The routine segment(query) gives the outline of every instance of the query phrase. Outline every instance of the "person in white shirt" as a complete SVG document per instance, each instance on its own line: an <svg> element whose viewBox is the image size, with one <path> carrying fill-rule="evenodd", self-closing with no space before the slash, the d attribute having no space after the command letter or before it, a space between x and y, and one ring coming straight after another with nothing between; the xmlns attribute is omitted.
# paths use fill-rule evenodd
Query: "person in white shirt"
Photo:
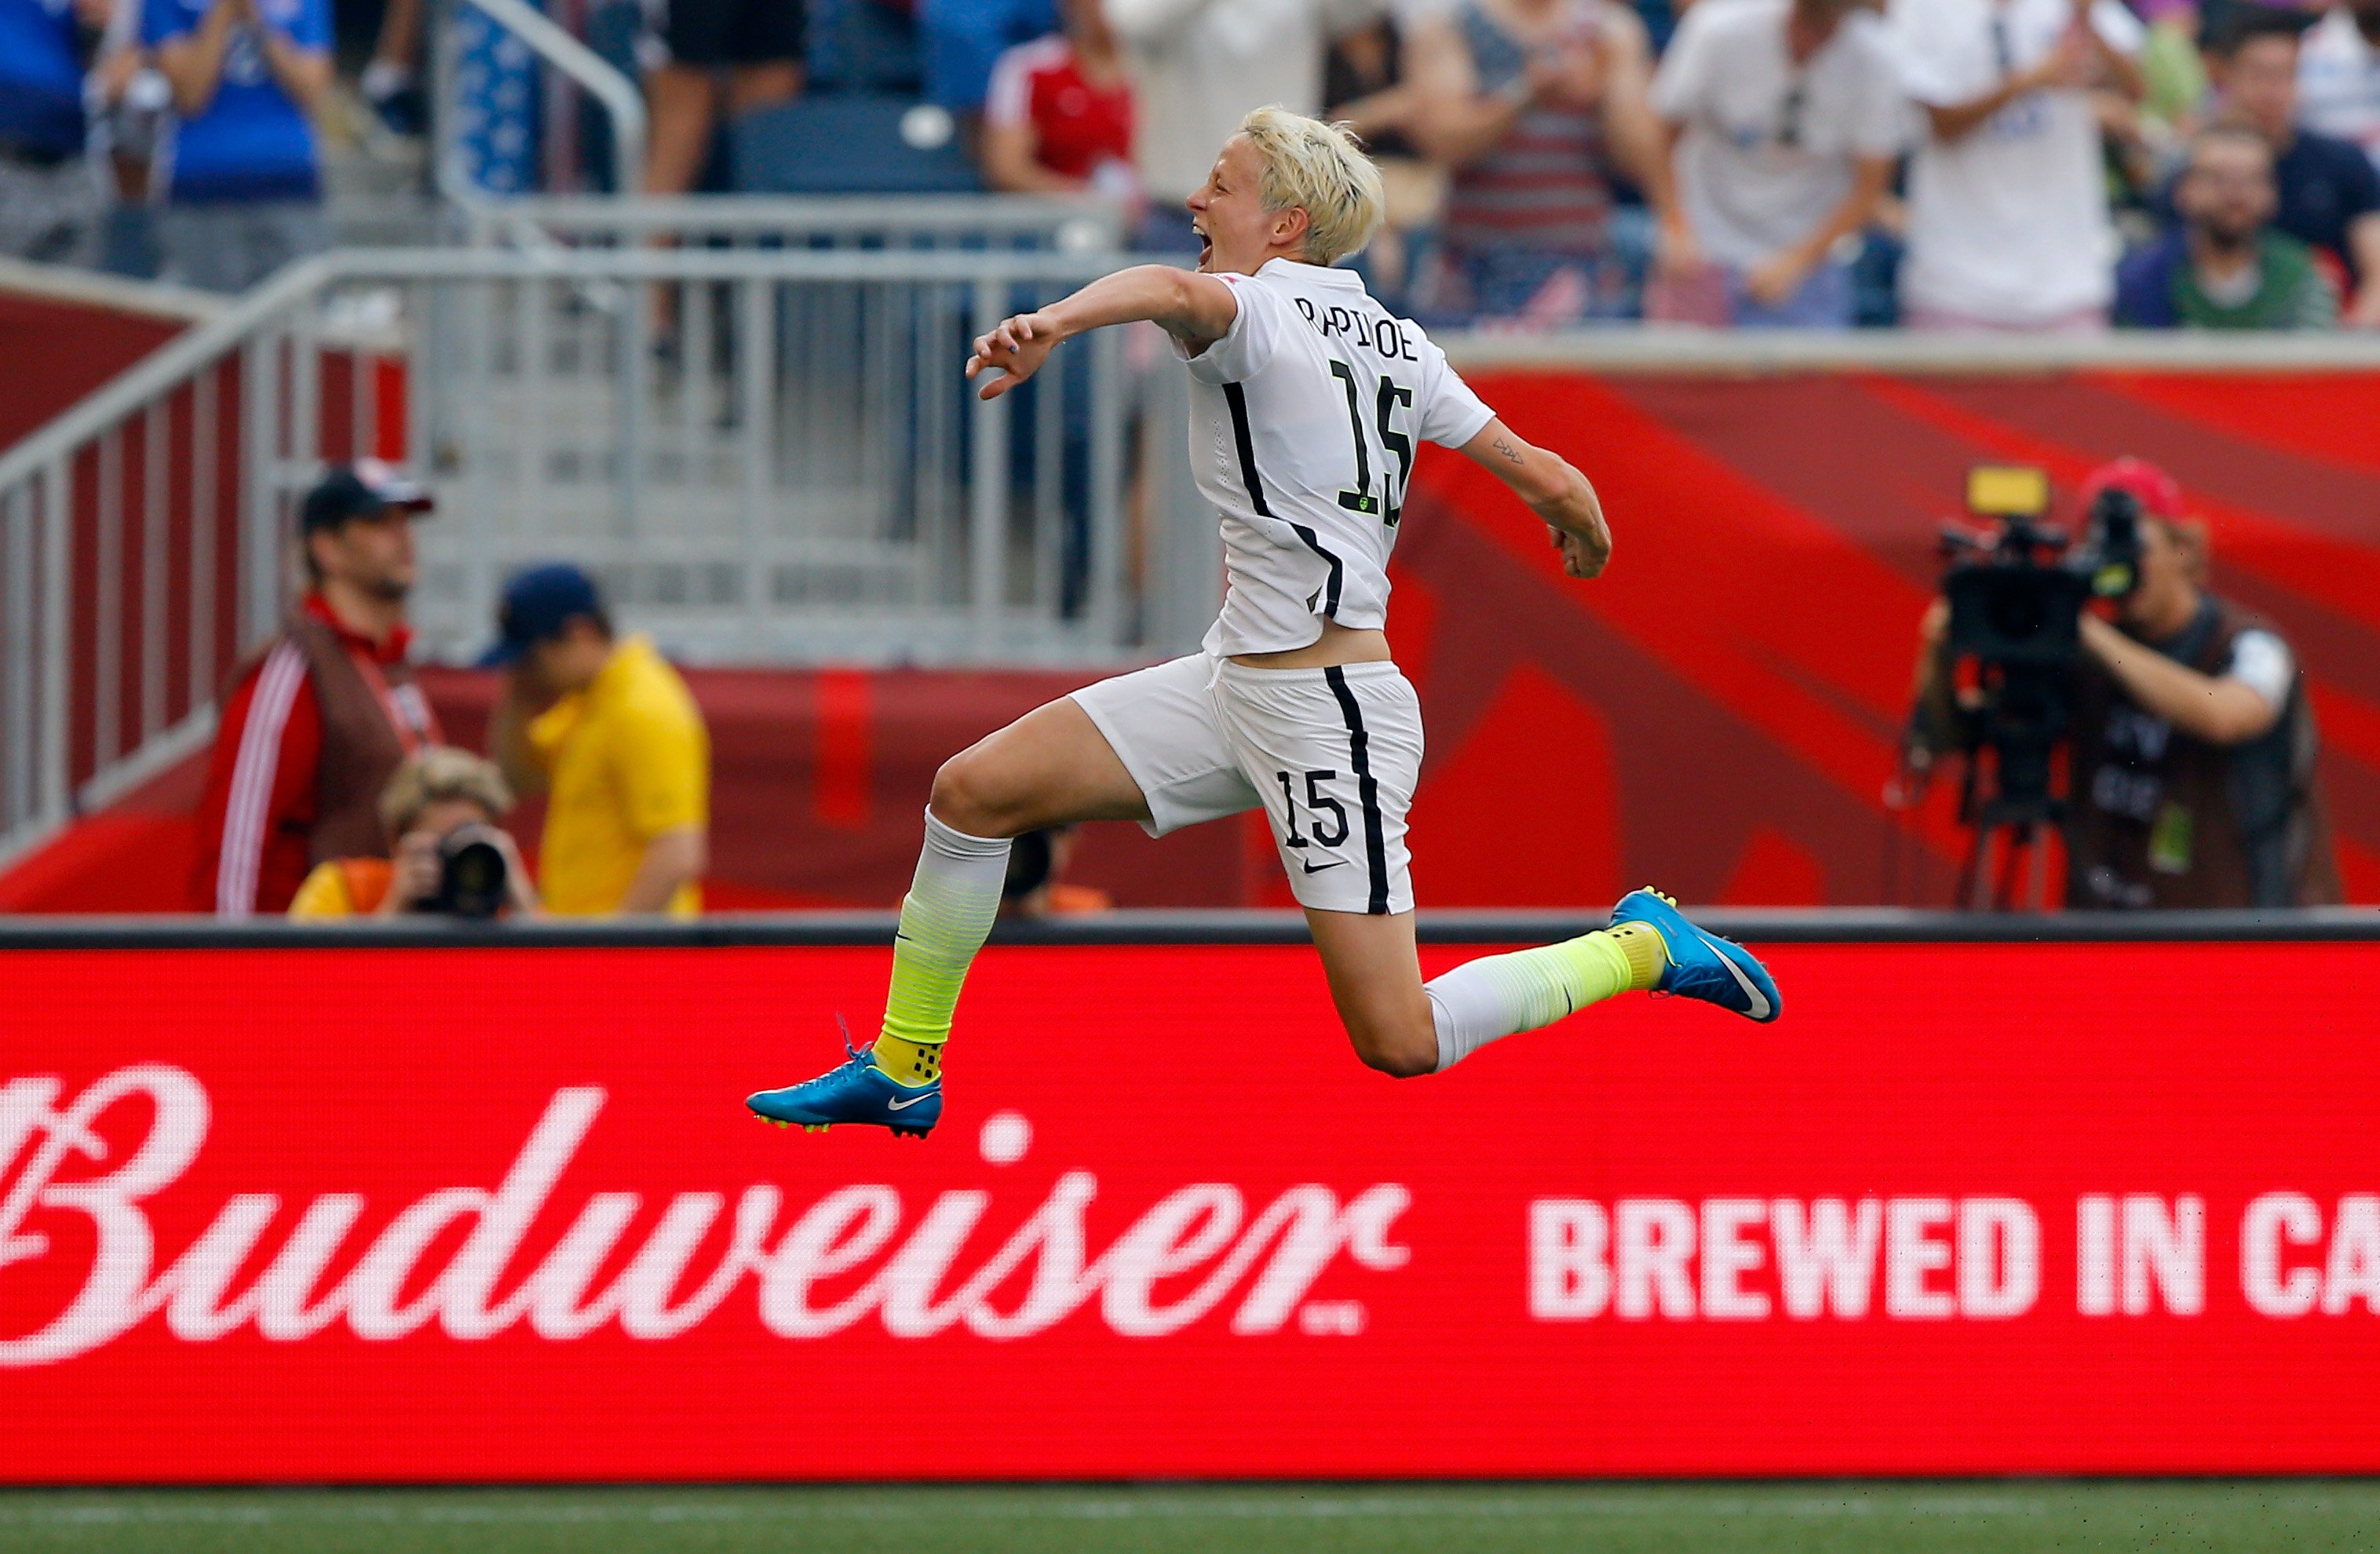
<svg viewBox="0 0 2380 1554"><path fill-rule="evenodd" d="M1390 655L1386 570L1419 441L1456 448L1501 480L1546 526L1568 577L1593 578L1609 560L1611 540L1593 488L1570 464L1512 433L1463 382L1422 330L1376 303L1354 272L1329 267L1367 243L1381 221L1380 176L1343 128L1271 106L1248 114L1188 204L1202 247L1196 273L1154 264L1111 273L1050 308L1011 318L978 341L966 371L992 399L1031 377L1062 341L1101 326L1149 320L1170 334L1192 382L1190 451L1198 488L1220 511L1229 579L1224 609L1198 653L1103 682L1047 704L952 759L936 774L918 871L903 906L884 1027L875 1045L817 1080L747 1098L757 1116L811 1128L858 1121L921 1134L940 1116L941 1053L964 977L999 908L1010 837L1082 819L1136 819L1153 833L1263 807L1348 1035L1365 1063L1399 1077L1441 1071L1481 1045L1633 989L1679 992L1768 1022L1780 1011L1775 983L1746 951L1704 934L1649 889L1622 898L1608 929L1542 948L1476 959L1425 984L1418 966L1404 823L1423 757L1418 698Z"/></svg>
<svg viewBox="0 0 2380 1554"><path fill-rule="evenodd" d="M2300 124L2307 130L2357 143L2380 167L2380 0L2336 0L2324 18L2305 34L2299 59Z"/></svg>
<svg viewBox="0 0 2380 1554"><path fill-rule="evenodd" d="M2143 89L2138 65L2144 30L2119 0L1890 0L1889 32L1904 86L1924 114L1926 127L1909 172L1907 251L1900 279L1904 323L1916 328L2056 332L2105 328L2119 247L2108 212L2095 88L2138 101Z"/></svg>
<svg viewBox="0 0 2380 1554"><path fill-rule="evenodd" d="M1305 115L1319 111L1328 39L1374 20L1383 9L1377 0L1105 0L1106 18L1123 47L1136 94L1135 162L1151 207L1139 242L1147 250L1190 253L1196 246L1188 234L1183 201L1205 181L1211 149L1232 137L1246 112L1270 103Z"/></svg>
<svg viewBox="0 0 2380 1554"><path fill-rule="evenodd" d="M1852 321L1850 269L1835 250L1866 227L1906 139L1905 109L1876 18L1855 0L1728 0L1687 11L1655 77L1651 101L1670 137L1670 154L1654 160L1646 192L1660 219L1659 271L1672 284L1685 284L1715 266L1724 285L1725 318L1737 324L1844 328Z"/></svg>

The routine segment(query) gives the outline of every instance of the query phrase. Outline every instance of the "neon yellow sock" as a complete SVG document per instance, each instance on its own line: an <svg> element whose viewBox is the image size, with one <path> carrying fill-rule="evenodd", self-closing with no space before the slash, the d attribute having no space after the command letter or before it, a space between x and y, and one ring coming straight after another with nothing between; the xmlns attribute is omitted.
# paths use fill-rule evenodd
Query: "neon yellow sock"
<svg viewBox="0 0 2380 1554"><path fill-rule="evenodd" d="M1658 934L1642 925L1624 925L1549 945L1467 962L1426 985L1437 1029L1440 1072L1486 1043L1504 1036L1541 1027L1623 991L1654 986L1667 960Z"/></svg>
<svg viewBox="0 0 2380 1554"><path fill-rule="evenodd" d="M880 1034L874 1047L876 1065L898 1083L913 1087L928 1086L941 1076L942 1043L916 1041L888 1034Z"/></svg>
<svg viewBox="0 0 2380 1554"><path fill-rule="evenodd" d="M978 838L955 831L928 813L925 844L911 888L903 902L883 1022L877 1046L877 1064L902 1084L929 1084L941 1073L941 1048L950 1035L954 1009L972 961L988 936L998 911L1010 845L1006 839Z"/></svg>
<svg viewBox="0 0 2380 1554"><path fill-rule="evenodd" d="M1657 987L1670 965L1666 943L1656 928L1643 922L1627 922L1614 926L1604 934L1628 957L1631 972L1628 988L1633 990L1650 990Z"/></svg>

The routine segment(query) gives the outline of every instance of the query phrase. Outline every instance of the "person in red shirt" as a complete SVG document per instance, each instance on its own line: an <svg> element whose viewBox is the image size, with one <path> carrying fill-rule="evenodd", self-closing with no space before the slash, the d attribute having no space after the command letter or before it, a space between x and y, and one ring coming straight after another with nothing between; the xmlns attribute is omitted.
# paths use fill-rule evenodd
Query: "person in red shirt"
<svg viewBox="0 0 2380 1554"><path fill-rule="evenodd" d="M994 67L985 108L983 155L986 180L1000 190L1033 193L1098 192L1136 202L1139 191L1133 162L1134 101L1116 42L1098 0L1063 0L1064 31L1005 51Z"/></svg>
<svg viewBox="0 0 2380 1554"><path fill-rule="evenodd" d="M237 673L226 695L198 819L198 852L190 887L192 909L233 917L285 912L311 868L327 859L388 856L377 802L391 774L416 749L443 743L435 718L407 664L406 601L417 577L411 522L434 505L426 492L371 460L334 470L309 493L300 509L300 549L311 587L280 633Z"/></svg>

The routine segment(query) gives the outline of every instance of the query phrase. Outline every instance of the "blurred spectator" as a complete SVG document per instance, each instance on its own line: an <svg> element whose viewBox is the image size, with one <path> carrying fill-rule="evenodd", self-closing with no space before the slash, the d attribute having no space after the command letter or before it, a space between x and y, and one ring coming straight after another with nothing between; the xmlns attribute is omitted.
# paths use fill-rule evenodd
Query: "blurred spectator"
<svg viewBox="0 0 2380 1554"><path fill-rule="evenodd" d="M594 582L577 567L553 564L515 576L504 592L498 644L486 662L510 669L492 722L492 737L499 759L517 788L547 791L549 802L540 849L539 878L546 910L557 915L652 914L691 918L700 911L699 878L707 862L710 750L705 722L683 680L644 637L617 639Z"/></svg>
<svg viewBox="0 0 2380 1554"><path fill-rule="evenodd" d="M358 86L364 100L386 128L399 135L419 136L427 132L428 101L418 77L423 45L422 0L389 0L378 27L371 56L361 71Z"/></svg>
<svg viewBox="0 0 2380 1554"><path fill-rule="evenodd" d="M236 675L226 695L198 819L198 856L192 882L193 909L236 917L285 911L311 868L330 859L386 856L387 844L377 806L388 779L409 753L441 740L436 720L407 665L406 601L417 576L412 522L433 506L427 493L370 461L331 472L301 504L299 544L310 588L281 633Z"/></svg>
<svg viewBox="0 0 2380 1554"><path fill-rule="evenodd" d="M1413 28L1393 13L1332 39L1325 50L1323 118L1350 124L1381 173L1384 200L1383 225L1354 262L1376 295L1398 309L1409 276L1411 242L1422 230L1433 226L1442 211L1446 180L1442 171L1427 160L1410 131L1421 99L1408 69L1410 50L1406 41ZM1425 21L1435 0L1405 1L1404 8L1417 13L1414 23Z"/></svg>
<svg viewBox="0 0 2380 1554"><path fill-rule="evenodd" d="M2130 103L2140 99L2143 28L2118 0L2092 0L2079 12L2071 0L1891 0L1890 30L1904 88L1919 105L1926 126L1909 169L1907 255L1900 275L1903 322L1916 328L2058 332L2104 329L2112 295L2111 261L2119 247L2109 216L2100 125L2090 92L2102 86Z"/></svg>
<svg viewBox="0 0 2380 1554"><path fill-rule="evenodd" d="M2307 130L2355 143L2380 166L2380 0L2336 0L2306 35L2299 61L2300 122Z"/></svg>
<svg viewBox="0 0 2380 1554"><path fill-rule="evenodd" d="M1391 13L1330 39L1324 55L1323 115L1329 121L1348 123L1374 158L1415 159L1423 154L1409 134L1420 95L1411 78L1405 28ZM1426 23L1435 11L1424 7L1415 25Z"/></svg>
<svg viewBox="0 0 2380 1554"><path fill-rule="evenodd" d="M2304 131L2296 124L2300 35L2307 22L2301 13L2258 8L2237 10L2210 54L2225 117L2259 133L2272 149L2277 200L2274 227L2338 260L2357 288L2349 322L2364 328L2380 324L2380 285L2362 283L2380 274L2380 176L2359 148L2346 141Z"/></svg>
<svg viewBox="0 0 2380 1554"><path fill-rule="evenodd" d="M1058 0L917 0L917 18L924 57L924 84L927 99L951 112L970 143L978 140L995 65L1010 50L1059 32L1062 24L1068 36L1079 38L1079 29L1062 16Z"/></svg>
<svg viewBox="0 0 2380 1554"><path fill-rule="evenodd" d="M85 103L93 115L93 140L103 158L114 199L104 209L96 263L108 272L136 278L155 278L164 262L153 198L153 170L171 124L173 90L140 42L144 0L104 0L111 6L96 61L85 86Z"/></svg>
<svg viewBox="0 0 2380 1554"><path fill-rule="evenodd" d="M1106 16L1125 48L1137 90L1136 161L1151 205L1140 237L1144 249L1195 255L1198 246L1182 202L1205 181L1218 150L1234 135L1245 114L1269 103L1307 115L1318 110L1326 38L1362 26L1379 12L1375 0L1105 0Z"/></svg>
<svg viewBox="0 0 2380 1554"><path fill-rule="evenodd" d="M362 916L393 917L410 912L444 912L456 915L536 917L537 895L512 838L499 825L515 800L495 764L461 749L431 746L406 759L383 789L377 806L384 834L393 841L393 856L327 859L308 875L287 910L292 920L330 920ZM449 859L464 845L484 843L502 862L504 888L483 903L461 900L448 886ZM472 909L492 905L497 912Z"/></svg>
<svg viewBox="0 0 2380 1554"><path fill-rule="evenodd" d="M1413 40L1414 135L1434 158L1451 170L1439 249L1416 288L1415 305L1430 315L1556 324L1623 316L1632 301L1627 269L1613 249L1609 229L1613 178L1642 170L1661 153L1664 142L1647 99L1651 70L1647 36L1636 13L1613 0L1461 0L1453 10L1421 25Z"/></svg>
<svg viewBox="0 0 2380 1554"><path fill-rule="evenodd" d="M2338 290L2303 243L2269 227L2277 202L2270 149L2262 137L2243 127L2204 129L2192 139L2189 163L2175 190L2174 203L2185 225L2158 243L2126 259L2118 276L2117 322L2135 328L2330 329L2338 322Z"/></svg>
<svg viewBox="0 0 2380 1554"><path fill-rule="evenodd" d="M1854 0L1727 0L1696 5L1685 14L1654 79L1651 103L1666 127L1670 152L1648 164L1646 192L1661 221L1658 281L1648 296L1647 313L1677 321L1844 329L1852 322L1853 292L1849 256L1836 251L1864 230L1884 193L1905 138L1904 108L1879 19Z"/></svg>
<svg viewBox="0 0 2380 1554"><path fill-rule="evenodd" d="M651 122L644 188L648 194L684 194L698 186L709 162L722 107L733 118L795 99L803 89L807 27L805 0L661 0L663 19L646 82Z"/></svg>
<svg viewBox="0 0 2380 1554"><path fill-rule="evenodd" d="M992 72L984 109L983 164L987 182L997 190L1069 194L1092 189L1123 200L1136 198L1137 183L1132 165L1134 98L1099 0L1063 0L1065 31L1010 49L1001 56Z"/></svg>
<svg viewBox="0 0 2380 1554"><path fill-rule="evenodd" d="M100 189L85 157L84 70L97 30L69 0L0 0L0 255L49 262L83 263L91 254L101 210Z"/></svg>
<svg viewBox="0 0 2380 1554"><path fill-rule="evenodd" d="M146 0L141 36L171 86L179 122L172 141L170 184L160 228L168 262L176 278L188 285L225 292L240 292L286 263L327 247L315 138L310 120L331 81L330 29L325 0Z"/></svg>

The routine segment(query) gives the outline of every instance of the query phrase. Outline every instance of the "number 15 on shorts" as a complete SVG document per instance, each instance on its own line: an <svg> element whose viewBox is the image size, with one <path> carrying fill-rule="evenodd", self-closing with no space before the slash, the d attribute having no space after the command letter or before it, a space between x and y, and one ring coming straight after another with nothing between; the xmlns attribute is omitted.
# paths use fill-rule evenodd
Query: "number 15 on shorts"
<svg viewBox="0 0 2380 1554"><path fill-rule="evenodd" d="M1296 773L1281 770L1276 775L1284 795L1284 846L1303 851L1312 842L1332 849L1345 843L1350 833L1349 817L1342 802L1323 793L1320 785L1338 778L1336 771L1325 770ZM1302 801L1313 833L1310 838L1301 833L1297 817ZM1304 788L1302 799L1298 790L1301 775Z"/></svg>

